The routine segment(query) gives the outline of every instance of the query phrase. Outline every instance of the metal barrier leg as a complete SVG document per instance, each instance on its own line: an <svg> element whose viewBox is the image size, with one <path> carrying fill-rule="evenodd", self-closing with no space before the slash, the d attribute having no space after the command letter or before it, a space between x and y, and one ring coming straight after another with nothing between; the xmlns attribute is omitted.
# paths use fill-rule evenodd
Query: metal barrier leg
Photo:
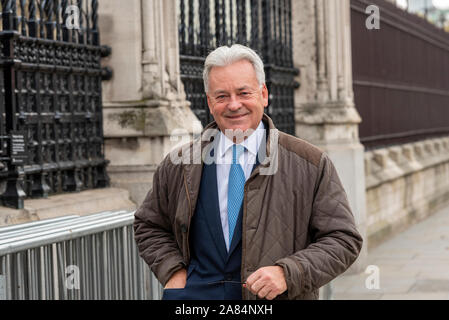
<svg viewBox="0 0 449 320"><path fill-rule="evenodd" d="M56 244L52 244L51 248L52 250L52 270L53 290L53 294L54 292L53 299L56 300L60 300L59 289L58 272L59 274L58 265L58 259L57 248Z"/></svg>
<svg viewBox="0 0 449 320"><path fill-rule="evenodd" d="M5 300L7 299L6 294L6 259L4 256L0 256L0 300Z"/></svg>

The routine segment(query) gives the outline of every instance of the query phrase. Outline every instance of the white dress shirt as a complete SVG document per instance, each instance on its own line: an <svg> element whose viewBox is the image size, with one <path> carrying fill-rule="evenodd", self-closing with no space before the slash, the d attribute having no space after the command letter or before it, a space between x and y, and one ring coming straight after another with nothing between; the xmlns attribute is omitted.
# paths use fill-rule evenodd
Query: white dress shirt
<svg viewBox="0 0 449 320"><path fill-rule="evenodd" d="M229 251L230 244L229 239L228 213L227 211L228 189L228 183L229 173L232 162L232 150L233 142L220 131L220 139L218 144L216 162L217 185L219 201L220 215L224 238L226 243L227 250ZM240 144L246 148L240 156L238 160L244 172L245 177L245 181L247 181L251 174L253 167L256 162L257 154L261 143L266 136L265 127L262 121L261 121L257 129L246 139Z"/></svg>

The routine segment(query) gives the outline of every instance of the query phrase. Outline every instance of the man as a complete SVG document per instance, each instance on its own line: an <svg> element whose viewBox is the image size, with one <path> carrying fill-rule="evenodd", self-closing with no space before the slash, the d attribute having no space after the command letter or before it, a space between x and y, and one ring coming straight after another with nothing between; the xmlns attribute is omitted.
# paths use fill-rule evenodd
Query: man
<svg viewBox="0 0 449 320"><path fill-rule="evenodd" d="M201 144L203 155L201 162L173 162L173 154L165 158L154 174L153 187L135 215L135 237L140 253L164 287L163 299L318 299L318 289L346 270L356 260L362 245L362 239L356 229L346 196L335 169L325 153L304 141L276 130L270 118L264 114L264 108L268 106L268 93L262 61L254 51L240 44L230 47L221 47L212 52L205 61L204 81L209 109L215 120L204 131L218 129L212 142L207 137ZM174 154L196 154L192 143ZM205 161L208 156L214 161Z"/></svg>

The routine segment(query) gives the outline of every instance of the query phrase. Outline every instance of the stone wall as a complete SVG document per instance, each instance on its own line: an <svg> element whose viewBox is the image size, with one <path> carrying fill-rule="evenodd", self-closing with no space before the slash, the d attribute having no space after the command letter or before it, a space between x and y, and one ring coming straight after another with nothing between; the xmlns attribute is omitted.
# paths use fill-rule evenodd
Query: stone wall
<svg viewBox="0 0 449 320"><path fill-rule="evenodd" d="M449 137L426 140L365 152L366 191L367 205L367 233L369 248L372 248L413 224L425 218L444 206L449 205Z"/></svg>

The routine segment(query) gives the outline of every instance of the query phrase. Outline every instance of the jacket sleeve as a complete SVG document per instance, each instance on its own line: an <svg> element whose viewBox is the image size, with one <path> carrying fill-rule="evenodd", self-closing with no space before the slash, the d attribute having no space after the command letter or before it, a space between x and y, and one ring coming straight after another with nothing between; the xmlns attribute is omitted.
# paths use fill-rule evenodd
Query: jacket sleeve
<svg viewBox="0 0 449 320"><path fill-rule="evenodd" d="M167 181L168 183L163 162L157 169L153 177L153 187L147 195L144 201L135 214L134 226L135 239L138 249L140 255L150 267L152 271L164 287L173 273L185 266L181 252L175 239L174 232L169 216L169 203Z"/></svg>
<svg viewBox="0 0 449 320"><path fill-rule="evenodd" d="M349 268L358 256L362 247L363 240L356 228L353 216L346 195L335 168L328 156L323 153L319 165L317 182L315 188L309 227L311 242L305 249L298 251L292 255L277 261L276 265L282 266L286 277L288 298L293 299L298 296L319 288L329 282Z"/></svg>

